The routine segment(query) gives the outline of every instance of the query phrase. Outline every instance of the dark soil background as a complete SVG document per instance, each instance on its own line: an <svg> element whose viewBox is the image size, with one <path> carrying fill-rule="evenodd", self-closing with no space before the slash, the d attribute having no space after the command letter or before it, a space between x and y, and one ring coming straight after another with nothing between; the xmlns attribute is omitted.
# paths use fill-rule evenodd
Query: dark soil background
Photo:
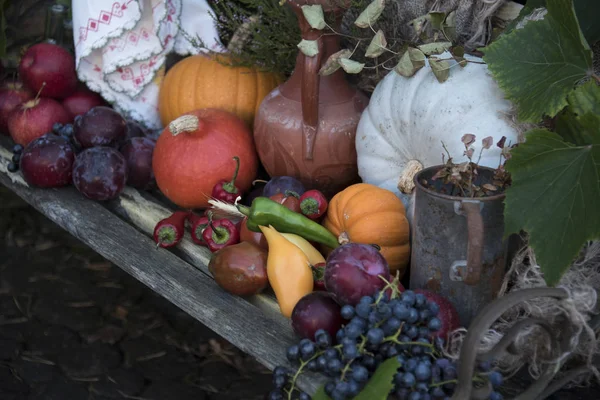
<svg viewBox="0 0 600 400"><path fill-rule="evenodd" d="M0 400L105 400L114 399L157 400L262 399L272 386L270 372L207 328L103 258L0 186Z"/></svg>

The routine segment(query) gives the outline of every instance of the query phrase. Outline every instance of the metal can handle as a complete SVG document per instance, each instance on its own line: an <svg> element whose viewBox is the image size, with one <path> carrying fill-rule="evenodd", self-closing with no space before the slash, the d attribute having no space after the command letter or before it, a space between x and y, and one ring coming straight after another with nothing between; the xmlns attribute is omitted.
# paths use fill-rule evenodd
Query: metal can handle
<svg viewBox="0 0 600 400"><path fill-rule="evenodd" d="M468 240L467 247L467 261L455 261L451 267L452 280L459 280L468 285L474 285L478 284L481 278L481 274L483 259L484 232L483 219L481 213L481 202L476 200L463 200L455 203L455 208L456 212L466 217L467 221L467 236Z"/></svg>

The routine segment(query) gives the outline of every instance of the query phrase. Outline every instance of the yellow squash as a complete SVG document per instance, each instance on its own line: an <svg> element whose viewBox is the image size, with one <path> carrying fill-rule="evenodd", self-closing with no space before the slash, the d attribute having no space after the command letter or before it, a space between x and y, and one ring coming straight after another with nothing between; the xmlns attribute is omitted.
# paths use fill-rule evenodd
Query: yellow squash
<svg viewBox="0 0 600 400"><path fill-rule="evenodd" d="M311 265L315 265L319 263L325 263L326 261L322 254L304 238L300 236L295 234L285 233L281 233L285 238L297 246L304 252L308 259Z"/></svg>
<svg viewBox="0 0 600 400"><path fill-rule="evenodd" d="M313 276L308 257L299 247L291 242L278 232L272 227L259 226L268 243L269 247L267 262L267 273L270 285L275 293L282 314L289 318L295 306L300 299L307 294L313 292Z"/></svg>

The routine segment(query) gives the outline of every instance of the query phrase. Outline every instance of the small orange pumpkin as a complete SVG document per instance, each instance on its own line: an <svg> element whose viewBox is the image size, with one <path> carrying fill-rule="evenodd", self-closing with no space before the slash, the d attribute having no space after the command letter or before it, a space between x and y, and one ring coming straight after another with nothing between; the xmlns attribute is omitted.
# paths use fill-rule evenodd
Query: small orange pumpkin
<svg viewBox="0 0 600 400"><path fill-rule="evenodd" d="M355 184L336 194L329 204L327 213L322 225L340 238L340 242L346 240L353 242L367 244L375 244L381 247L381 253L387 261L393 275L400 270L400 277L404 274L409 261L410 254L409 233L409 224L405 214L405 207L399 198L392 192L370 184L360 183Z"/></svg>
<svg viewBox="0 0 600 400"><path fill-rule="evenodd" d="M282 82L282 76L274 73L261 72L257 69L227 65L231 56L227 54L206 55L202 54L184 58L172 67L167 73L161 85L159 97L159 111L162 124L166 126L172 121L185 113L198 109L207 108L216 108L232 112L243 120L248 126L252 127L255 115L264 97Z"/></svg>

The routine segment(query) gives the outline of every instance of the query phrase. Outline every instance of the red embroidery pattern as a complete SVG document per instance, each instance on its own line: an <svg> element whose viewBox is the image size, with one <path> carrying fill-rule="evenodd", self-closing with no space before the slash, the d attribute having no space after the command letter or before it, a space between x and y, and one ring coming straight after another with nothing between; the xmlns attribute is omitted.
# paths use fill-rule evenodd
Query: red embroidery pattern
<svg viewBox="0 0 600 400"><path fill-rule="evenodd" d="M89 18L86 26L79 29L79 36L77 46L81 42L86 40L88 35L89 31L97 32L99 30L100 24L110 25L113 17L119 17L119 18L123 16L123 11L127 9L127 5L136 0L124 0L122 3L118 2L113 3L111 11L102 10L99 15L98 19Z"/></svg>
<svg viewBox="0 0 600 400"><path fill-rule="evenodd" d="M133 32L133 31L126 34L124 38L116 38L112 40L110 45L108 46L108 50L113 51L117 51L122 52L127 45L137 46L138 42L141 40L150 41L151 33L146 28L142 28L139 33Z"/></svg>
<svg viewBox="0 0 600 400"><path fill-rule="evenodd" d="M136 76L132 68L131 67L127 67L116 69L121 75L121 79L125 81L131 80L136 88L144 84L144 78L151 73L151 69L157 62L158 57L154 56L149 60L148 64L144 63L140 65L140 74Z"/></svg>

